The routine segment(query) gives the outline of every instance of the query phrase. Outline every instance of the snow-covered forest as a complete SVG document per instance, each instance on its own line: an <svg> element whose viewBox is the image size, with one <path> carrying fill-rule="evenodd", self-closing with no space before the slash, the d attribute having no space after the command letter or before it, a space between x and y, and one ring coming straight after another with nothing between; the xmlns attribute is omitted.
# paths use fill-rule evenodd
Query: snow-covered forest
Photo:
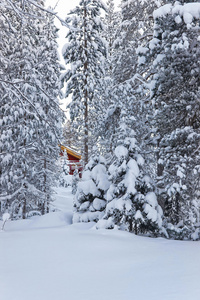
<svg viewBox="0 0 200 300"><path fill-rule="evenodd" d="M1 95L0 118L0 215L9 214L12 219L25 219L35 215L47 214L53 198L53 189L62 171L58 163L59 145L64 142L81 153L84 169L80 179L74 175L74 213L73 222L96 222L96 228L119 229L140 235L178 239L198 240L200 236L199 226L200 196L200 62L200 4L196 1L138 0L121 0L120 10L115 9L114 0L108 0L106 4L100 0L82 0L62 21L52 8L46 9L42 0L2 0L0 6L0 17L1 37L0 58L1 70L0 77ZM57 29L53 23L57 17L66 29L66 40L62 53L66 66L61 66L57 52ZM70 113L70 119L66 123L64 113L59 106L60 99L72 99L67 107Z"/></svg>
<svg viewBox="0 0 200 300"><path fill-rule="evenodd" d="M200 292L198 280L200 267L199 253L200 227L200 1L184 0L122 0L118 9L114 0L83 0L61 19L55 8L47 7L44 0L0 0L0 231L0 299L9 300L93 299L112 300L146 299L169 300L198 300ZM69 175L68 157L67 152L61 157L63 145L82 158L78 167L74 165L73 175ZM62 51L62 64L58 52L58 31L56 19L66 32Z"/></svg>

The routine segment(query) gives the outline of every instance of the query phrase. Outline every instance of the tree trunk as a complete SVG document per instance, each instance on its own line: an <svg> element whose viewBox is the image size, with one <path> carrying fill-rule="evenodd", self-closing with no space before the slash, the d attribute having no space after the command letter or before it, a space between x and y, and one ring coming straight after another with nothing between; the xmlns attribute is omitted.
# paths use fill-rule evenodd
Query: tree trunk
<svg viewBox="0 0 200 300"><path fill-rule="evenodd" d="M138 233L137 222L135 220L134 231L136 232L134 232L137 236Z"/></svg>
<svg viewBox="0 0 200 300"><path fill-rule="evenodd" d="M85 54L86 60L84 64L84 78L85 76L84 83L84 164L87 164L88 162L88 142L89 138L88 129L88 77L87 73L88 69L87 55L88 57L87 48L88 48L87 41L87 28L86 16L87 18L86 6L84 9L84 42Z"/></svg>
<svg viewBox="0 0 200 300"><path fill-rule="evenodd" d="M130 218L129 221L129 232L132 232L133 230L133 225L132 218Z"/></svg>
<svg viewBox="0 0 200 300"><path fill-rule="evenodd" d="M22 208L22 219L26 219L26 193L24 196L23 204L21 205L23 205Z"/></svg>
<svg viewBox="0 0 200 300"><path fill-rule="evenodd" d="M180 195L181 194L177 193L175 199L175 216L176 222L178 225L180 218L180 214L179 216L180 212Z"/></svg>
<svg viewBox="0 0 200 300"><path fill-rule="evenodd" d="M46 209L46 213L49 213L49 195L47 195Z"/></svg>
<svg viewBox="0 0 200 300"><path fill-rule="evenodd" d="M165 207L165 200L162 195L162 190L163 192L164 188L161 178L162 179L164 168L163 162L162 164L160 159L159 152L158 150L156 154L157 164L157 187L159 191L157 199L158 199L158 202L160 206L164 209ZM158 139L158 142L157 147L159 148L160 139L159 141Z"/></svg>

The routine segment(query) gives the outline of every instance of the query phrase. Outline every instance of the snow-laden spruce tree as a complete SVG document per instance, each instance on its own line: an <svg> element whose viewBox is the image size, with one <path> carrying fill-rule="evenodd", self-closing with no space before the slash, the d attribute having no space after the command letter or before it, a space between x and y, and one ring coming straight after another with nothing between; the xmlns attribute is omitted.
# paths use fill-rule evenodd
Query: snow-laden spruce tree
<svg viewBox="0 0 200 300"><path fill-rule="evenodd" d="M38 119L33 118L37 113L35 110L35 103L34 99L35 93L34 87L30 83L30 78L35 75L35 70L33 66L35 59L35 53L30 50L30 31L27 35L29 25L25 30L20 19L9 11L8 14L12 18L13 26L15 26L16 37L6 42L6 51L4 52L7 62L3 77L9 82L6 86L2 83L4 93L1 98L1 113L2 117L1 136L1 164L2 168L1 181L1 200L3 200L3 207L7 206L12 207L12 215L19 212L24 218L27 205L27 198L32 201L33 197L37 195L36 189L30 187L32 179L32 175L34 171L33 162L36 158L35 153L31 151L34 147L32 136L35 126L38 126Z"/></svg>
<svg viewBox="0 0 200 300"><path fill-rule="evenodd" d="M82 147L83 159L86 164L88 161L88 154L90 141L89 136L94 132L95 122L97 111L101 107L100 103L102 86L102 78L104 71L104 65L105 47L102 37L101 39L102 23L100 17L101 9L105 9L103 3L99 0L81 0L78 6L68 14L66 20L69 30L66 37L68 41L63 50L63 56L67 65L69 66L69 70L63 75L63 81L66 82L66 97L72 94L72 101L69 106L72 123L77 130L79 136L83 136L82 143ZM94 134L91 136L94 138Z"/></svg>
<svg viewBox="0 0 200 300"><path fill-rule="evenodd" d="M200 189L199 191L200 182L199 171L200 173L199 163L198 153L197 147L200 143L200 132L194 132L192 128L188 126L181 129L176 129L170 134L165 136L160 143L160 154L164 165L162 181L165 183L165 195L166 199L165 206L165 218L168 224L168 231L170 236L177 239L183 239L190 238L194 239L193 234L198 231L199 234L199 201ZM197 235L195 235L195 239L197 239Z"/></svg>
<svg viewBox="0 0 200 300"><path fill-rule="evenodd" d="M75 195L74 206L74 210L73 221L74 223L79 222L90 222L94 221L97 222L104 214L106 205L106 201L105 194L109 187L109 184L105 159L100 155L94 153L91 157L82 174L82 180L79 181L77 187L77 191Z"/></svg>
<svg viewBox="0 0 200 300"><path fill-rule="evenodd" d="M42 41L47 32L43 31L46 23L51 26L43 10L35 11L36 15L41 18L39 23L37 18L25 18L31 14L33 7L26 3L23 7L24 18L19 17L13 10L5 10L5 14L12 20L12 24L11 37L14 29L13 39L2 41L4 44L4 55L6 63L2 74L1 89L2 93L0 111L1 119L0 154L1 174L0 183L1 187L0 192L0 199L4 211L7 207L10 212L12 217L17 216L25 218L28 211L37 209L43 212L47 211L48 204L50 200L52 180L58 151L57 147L60 128L60 113L56 97L58 96L58 75L56 58L55 54L56 49L49 48L48 55L43 55L49 45L53 45L52 39L49 36L49 41L44 43ZM47 57L51 58L52 68ZM43 5L42 0L38 4Z"/></svg>
<svg viewBox="0 0 200 300"><path fill-rule="evenodd" d="M136 120L134 129L138 138L138 141L146 152L149 152L149 140L151 133L150 127L148 123L148 108L149 102L148 93L145 82L145 76L147 73L148 67L147 65L143 66L138 64L138 56L137 49L139 45L143 45L147 43L153 31L152 24L153 24L152 15L154 8L157 7L157 1L140 1L142 0L133 1L123 0L121 3L121 20L115 34L115 38L113 42L112 73L113 81L113 85L110 91L111 104L104 117L104 121L106 132L106 136L110 136L110 148L115 148L115 136L117 136L116 127L112 121L116 116L119 110L119 107L125 108L130 118L134 118ZM144 156L146 160L146 156L144 152Z"/></svg>
<svg viewBox="0 0 200 300"><path fill-rule="evenodd" d="M58 61L57 42L56 40L57 36L57 29L54 25L54 17L50 14L42 13L43 21L43 25L40 20L36 20L35 26L39 33L37 36L38 40L37 54L36 58L37 60L37 72L42 80L39 84L39 89L40 97L38 98L40 107L44 115L44 120L41 120L40 124L40 128L37 129L40 137L40 148L37 154L38 158L35 164L35 168L37 168L37 173L35 185L37 185L37 188L43 192L43 199L40 200L41 204L42 213L49 212L49 204L52 199L52 189L55 184L55 182L57 171L57 166L56 162L59 154L59 149L58 142L61 136L61 123L64 119L64 116L60 109L58 97L60 92L60 84L59 80L60 72L60 66Z"/></svg>
<svg viewBox="0 0 200 300"><path fill-rule="evenodd" d="M115 10L115 7L114 0L108 0L106 3L107 8L105 13L105 17L103 19L104 29L102 33L102 34L106 41L107 45L107 55L105 65L106 72L106 76L111 77L109 78L113 79L113 59L115 55L116 50L114 46L114 44L116 37L117 31L121 21L121 14L120 12Z"/></svg>
<svg viewBox="0 0 200 300"><path fill-rule="evenodd" d="M149 44L149 49L146 53L146 57L151 57L152 61L151 73L154 74L151 83L151 95L154 111L152 122L155 129L154 137L157 142L156 150L158 162L157 175L158 187L162 196L159 197L163 204L167 206L166 213L168 221L179 228L188 229L185 238L190 237L192 233L198 225L199 207L198 203L199 195L199 175L200 155L199 151L200 131L199 113L200 109L200 104L199 100L200 92L199 88L200 78L200 64L198 58L200 54L199 24L200 16L200 3L185 3L189 1L182 1L182 4L179 2L164 5L154 12L154 35ZM177 238L180 236L179 232Z"/></svg>
<svg viewBox="0 0 200 300"><path fill-rule="evenodd" d="M158 236L163 232L162 221L162 209L158 204L156 196L153 190L150 177L144 174L144 161L140 153L135 136L135 132L127 126L127 122L124 115L121 119L120 125L118 128L119 137L118 144L114 152L114 161L109 168L109 179L111 183L107 193L107 201L106 212L102 220L98 221L97 228L112 228L117 227L117 228L138 234L145 234L154 236Z"/></svg>
<svg viewBox="0 0 200 300"><path fill-rule="evenodd" d="M153 26L153 20L152 15L154 10L159 6L161 1L151 0L153 1L143 0L121 0L121 17L122 19L118 29L116 39L114 43L116 48L118 48L118 56L116 56L114 70L115 78L118 83L123 82L132 78L138 71L138 63L137 50L138 46L147 42L152 35L153 31L152 24Z"/></svg>
<svg viewBox="0 0 200 300"><path fill-rule="evenodd" d="M105 75L104 73L103 83L104 87L101 94L101 113L97 117L97 132L99 136L99 143L101 147L101 152L108 157L108 156L112 156L113 140L114 133L117 125L116 121L118 118L118 98L116 92L115 82L113 74L114 64L114 58L117 54L117 49L113 46L116 38L116 33L120 23L121 12L115 10L114 0L108 0L106 3L107 7L104 18L103 17L104 30L102 31L102 35L106 42L107 48L107 55L104 63Z"/></svg>

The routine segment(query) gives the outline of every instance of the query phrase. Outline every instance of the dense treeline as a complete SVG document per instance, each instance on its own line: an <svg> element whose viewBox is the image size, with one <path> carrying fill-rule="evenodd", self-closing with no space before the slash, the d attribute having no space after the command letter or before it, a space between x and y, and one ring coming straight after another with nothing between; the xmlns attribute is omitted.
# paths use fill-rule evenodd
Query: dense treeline
<svg viewBox="0 0 200 300"><path fill-rule="evenodd" d="M200 68L199 61L200 43L199 32L200 4L194 1L158 1L122 0L119 13L114 11L114 2L109 0L104 7L101 1L91 0L84 0L66 17L69 25L68 43L63 52L66 62L71 68L63 77L63 81L67 82L66 95L73 94L70 106L73 128L83 135L82 148L86 165L82 180L78 185L75 200L75 214L74 221L97 221L97 228L121 228L138 234L157 235L180 239L199 239L200 158L199 153L200 136L199 111L199 80ZM102 160L92 148L95 144L101 154L105 155L108 170L104 177L102 170ZM104 8L104 18L99 14Z"/></svg>
<svg viewBox="0 0 200 300"><path fill-rule="evenodd" d="M0 63L1 67L0 82L1 103L0 110L0 200L2 212L9 211L13 217L25 217L35 210L44 213L48 211L52 195L52 188L56 173L56 163L62 118L58 100L60 88L64 87L66 97L71 96L69 107L71 120L66 126L65 140L70 137L70 144L81 151L85 167L81 181L77 184L77 173L74 177L73 193L75 193L74 212L74 222L85 222L96 221L96 228L117 228L140 234L181 239L199 239L200 155L200 100L200 64L199 60L200 50L200 3L195 1L139 0L122 0L119 12L115 12L114 1L110 0L105 4L100 0L81 0L78 6L67 15L65 23L67 44L63 47L63 54L66 64L66 71L60 77L60 69L57 57L56 29L53 23L54 14L46 11L42 0L35 1L5 0L1 2L0 26L1 32Z"/></svg>

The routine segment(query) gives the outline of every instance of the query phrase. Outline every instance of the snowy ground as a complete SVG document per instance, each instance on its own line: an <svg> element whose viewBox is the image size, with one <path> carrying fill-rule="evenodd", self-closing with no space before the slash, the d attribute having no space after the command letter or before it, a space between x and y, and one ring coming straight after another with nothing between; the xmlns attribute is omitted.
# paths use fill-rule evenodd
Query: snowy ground
<svg viewBox="0 0 200 300"><path fill-rule="evenodd" d="M71 225L72 213L72 198L69 188L59 188L54 206L61 210L41 217L34 217L28 220L20 221L10 221L6 224L4 232L0 232L0 300L135 300L200 300L200 242L191 242L171 241L163 239L153 239L135 236L131 234L114 230L93 230L93 224L77 224Z"/></svg>

